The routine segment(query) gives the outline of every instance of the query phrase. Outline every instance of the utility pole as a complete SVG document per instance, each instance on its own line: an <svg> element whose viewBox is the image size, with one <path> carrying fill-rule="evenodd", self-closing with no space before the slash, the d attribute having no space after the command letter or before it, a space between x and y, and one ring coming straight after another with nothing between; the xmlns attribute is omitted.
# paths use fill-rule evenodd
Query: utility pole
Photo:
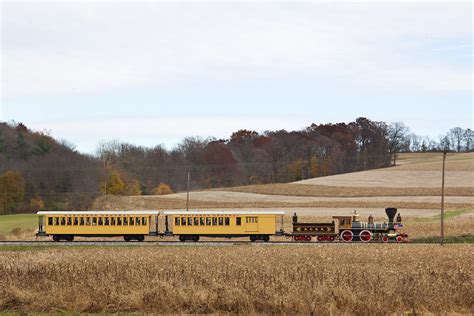
<svg viewBox="0 0 474 316"><path fill-rule="evenodd" d="M187 176L187 197L186 210L188 213L189 209L189 197L190 181L190 174L188 171Z"/></svg>
<svg viewBox="0 0 474 316"><path fill-rule="evenodd" d="M441 197L441 228L440 226L441 234L441 245L444 245L444 196L445 176L445 163L447 151L445 150L444 149L443 155L442 174L442 178Z"/></svg>

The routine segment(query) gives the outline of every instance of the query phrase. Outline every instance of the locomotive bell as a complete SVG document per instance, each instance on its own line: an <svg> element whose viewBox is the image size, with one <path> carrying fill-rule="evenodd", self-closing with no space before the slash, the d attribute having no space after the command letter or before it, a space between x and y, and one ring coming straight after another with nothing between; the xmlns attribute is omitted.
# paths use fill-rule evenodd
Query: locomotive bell
<svg viewBox="0 0 474 316"><path fill-rule="evenodd" d="M389 223L393 223L394 218L397 212L397 208L386 208L385 211L388 217L389 221Z"/></svg>

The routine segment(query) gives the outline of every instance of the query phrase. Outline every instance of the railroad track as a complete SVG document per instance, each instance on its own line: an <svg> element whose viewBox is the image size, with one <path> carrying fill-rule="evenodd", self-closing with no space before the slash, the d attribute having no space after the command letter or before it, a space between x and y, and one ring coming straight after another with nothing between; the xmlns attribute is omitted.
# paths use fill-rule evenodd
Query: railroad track
<svg viewBox="0 0 474 316"><path fill-rule="evenodd" d="M209 246L249 245L252 246L280 246L284 245L299 246L327 246L331 245L336 246L348 246L358 244L365 244L369 245L380 244L383 242L372 242L368 243L358 242L353 242L349 243L343 242L308 242L286 241L255 242L245 241L206 241L192 242L170 241L156 240L139 242L111 241L82 241L64 242L46 241L34 240L32 241L0 241L0 247L5 246L50 246L61 247L84 246L130 246L134 247L147 246ZM437 244L437 242L423 241L414 241L406 244Z"/></svg>

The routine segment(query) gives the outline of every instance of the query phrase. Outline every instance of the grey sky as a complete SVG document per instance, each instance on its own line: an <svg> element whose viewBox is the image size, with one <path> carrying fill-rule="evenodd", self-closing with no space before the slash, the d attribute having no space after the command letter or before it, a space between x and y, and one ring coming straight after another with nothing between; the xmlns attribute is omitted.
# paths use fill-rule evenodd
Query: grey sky
<svg viewBox="0 0 474 316"><path fill-rule="evenodd" d="M472 2L464 2L319 2L141 2L79 1L73 2L3 1L2 6L2 89L0 119L21 121L31 127L50 131L53 136L67 139L84 151L92 152L100 140L114 138L149 146L162 143L170 148L185 136L213 136L224 138L237 129L299 129L312 123L349 121L363 115L376 120L405 122L417 133L434 137L453 126L472 127Z"/></svg>

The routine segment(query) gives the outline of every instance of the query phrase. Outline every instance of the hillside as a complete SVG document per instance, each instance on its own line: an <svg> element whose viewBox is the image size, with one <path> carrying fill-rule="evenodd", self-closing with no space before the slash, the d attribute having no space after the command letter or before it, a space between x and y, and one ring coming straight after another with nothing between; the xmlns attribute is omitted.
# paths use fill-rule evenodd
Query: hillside
<svg viewBox="0 0 474 316"><path fill-rule="evenodd" d="M428 210L434 210L439 208L441 173L435 169L439 163L439 154L409 154L400 156L400 165L395 167L316 178L285 184L273 184L244 186L222 189L199 191L193 191L190 195L192 208L232 208L293 207L314 209L321 208L381 208L392 205L409 210L423 209ZM467 154L450 154L447 161L448 169L446 175L446 204L448 208L468 208L474 206L474 153ZM100 197L93 206L98 209L103 208L185 208L186 192L162 196L108 197Z"/></svg>

